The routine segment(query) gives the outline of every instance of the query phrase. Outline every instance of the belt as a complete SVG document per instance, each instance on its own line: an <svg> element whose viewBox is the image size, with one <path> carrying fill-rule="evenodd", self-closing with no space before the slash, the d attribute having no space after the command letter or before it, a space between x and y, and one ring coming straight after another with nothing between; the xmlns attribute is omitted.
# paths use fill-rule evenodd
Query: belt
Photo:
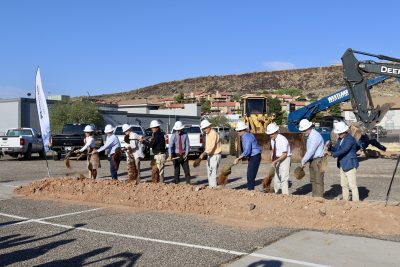
<svg viewBox="0 0 400 267"><path fill-rule="evenodd" d="M157 155L164 155L165 153L166 152L160 153L162 152L154 154Z"/></svg>
<svg viewBox="0 0 400 267"><path fill-rule="evenodd" d="M210 154L207 156L211 157L217 155L221 155L221 153L217 153L219 154Z"/></svg>

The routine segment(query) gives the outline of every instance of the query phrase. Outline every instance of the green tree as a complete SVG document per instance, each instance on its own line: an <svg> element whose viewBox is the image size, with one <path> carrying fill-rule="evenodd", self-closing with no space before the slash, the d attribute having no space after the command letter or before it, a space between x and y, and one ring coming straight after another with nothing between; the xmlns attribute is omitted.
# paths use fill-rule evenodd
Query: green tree
<svg viewBox="0 0 400 267"><path fill-rule="evenodd" d="M267 104L268 114L270 114L270 115L274 113L276 117L275 120L275 122L279 125L281 125L283 120L283 115L282 108L280 104L280 100L276 98L267 97Z"/></svg>
<svg viewBox="0 0 400 267"><path fill-rule="evenodd" d="M332 106L327 110L329 114L329 115L334 116L341 116L341 109L340 104L336 104Z"/></svg>
<svg viewBox="0 0 400 267"><path fill-rule="evenodd" d="M212 124L213 126L226 127L230 125L230 121L226 116L222 115L223 116L213 116L209 118L209 120Z"/></svg>
<svg viewBox="0 0 400 267"><path fill-rule="evenodd" d="M280 89L276 91L279 94L294 96L298 96L302 95L302 90L294 88L287 88L285 89Z"/></svg>
<svg viewBox="0 0 400 267"><path fill-rule="evenodd" d="M96 104L90 101L84 100L72 100L68 101L64 101L55 103L50 110L50 121L53 134L54 133L59 133L64 125L64 124L69 123L90 123L96 125L97 128L103 127L104 122L102 117Z"/></svg>
<svg viewBox="0 0 400 267"><path fill-rule="evenodd" d="M185 93L181 92L175 96L175 101L178 103L183 103L184 99L184 94Z"/></svg>
<svg viewBox="0 0 400 267"><path fill-rule="evenodd" d="M208 100L203 100L201 103L201 108L202 112L207 113L209 113L211 110L211 102Z"/></svg>
<svg viewBox="0 0 400 267"><path fill-rule="evenodd" d="M233 96L233 100L236 102L240 102L241 98L241 95L240 94L236 94Z"/></svg>

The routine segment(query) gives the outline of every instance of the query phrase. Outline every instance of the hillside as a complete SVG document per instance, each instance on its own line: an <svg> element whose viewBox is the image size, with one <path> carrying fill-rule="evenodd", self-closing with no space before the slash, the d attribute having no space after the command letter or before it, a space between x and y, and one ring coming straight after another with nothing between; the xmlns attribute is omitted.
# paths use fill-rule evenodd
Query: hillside
<svg viewBox="0 0 400 267"><path fill-rule="evenodd" d="M162 83L126 92L96 96L96 98L103 101L118 102L122 100L144 99L155 100L162 97L169 97L180 92L188 93L192 92L199 93L211 93L216 91L225 92L232 92L240 95L248 93L261 93L270 92L277 89L290 88L296 88L304 91L304 95L315 94L320 97L332 93L341 88L345 87L343 80L342 66L330 66L326 67L286 70L282 71L258 72L234 75L214 76L200 77ZM400 95L400 83L393 79L384 84L374 87L373 95L387 96Z"/></svg>

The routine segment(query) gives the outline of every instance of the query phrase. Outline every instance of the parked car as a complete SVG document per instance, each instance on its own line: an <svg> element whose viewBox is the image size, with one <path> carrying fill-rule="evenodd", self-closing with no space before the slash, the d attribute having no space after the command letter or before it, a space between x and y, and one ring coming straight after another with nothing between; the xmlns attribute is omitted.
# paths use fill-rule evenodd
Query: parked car
<svg viewBox="0 0 400 267"><path fill-rule="evenodd" d="M0 136L0 149L2 153L7 154L11 156L16 158L20 156L27 160L31 158L31 153L39 153L40 157L44 158L45 156L44 148L42 139L41 134L32 128L11 128L6 131L5 135Z"/></svg>
<svg viewBox="0 0 400 267"><path fill-rule="evenodd" d="M383 137L387 136L387 130L381 126L374 126L371 131L370 134L371 132L371 137L375 138L378 137Z"/></svg>
<svg viewBox="0 0 400 267"><path fill-rule="evenodd" d="M230 127L213 127L213 128L219 135L222 141L223 140L228 141L229 139L230 131Z"/></svg>
<svg viewBox="0 0 400 267"><path fill-rule="evenodd" d="M57 153L53 157L54 160L61 160L62 155L74 150L78 149L84 146L84 142L85 136L83 131L85 127L90 124L84 123L82 124L65 124L60 134L51 136L50 144L50 148ZM96 148L100 147L104 144L103 135L103 131L95 131L94 136L96 143ZM103 156L105 152L101 152L100 155ZM96 129L94 125L92 126Z"/></svg>
<svg viewBox="0 0 400 267"><path fill-rule="evenodd" d="M190 145L189 154L193 154L197 155L202 153L204 150L203 142L204 138L203 137L203 133L200 127L200 125L183 125L186 127L182 130L185 131L188 135ZM175 132L175 130L172 130L171 133L166 136L166 146L168 149L169 145L169 141L171 137Z"/></svg>
<svg viewBox="0 0 400 267"><path fill-rule="evenodd" d="M118 138L120 142L122 147L126 146L125 145L124 136L125 136L122 130L122 125L119 125L115 127L114 133ZM142 126L138 125L130 125L132 131L141 136L146 137L146 133ZM150 157L150 149L147 143L145 142L143 142L143 153L146 159Z"/></svg>

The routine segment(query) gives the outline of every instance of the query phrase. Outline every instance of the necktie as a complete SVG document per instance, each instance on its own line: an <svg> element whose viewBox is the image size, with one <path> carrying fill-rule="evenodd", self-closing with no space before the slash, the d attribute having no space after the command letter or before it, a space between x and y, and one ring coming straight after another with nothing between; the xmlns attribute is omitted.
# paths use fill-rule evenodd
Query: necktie
<svg viewBox="0 0 400 267"><path fill-rule="evenodd" d="M179 154L182 155L183 153L182 139L182 135L180 133L179 136L179 142L178 146Z"/></svg>
<svg viewBox="0 0 400 267"><path fill-rule="evenodd" d="M273 152L272 157L272 161L275 161L277 159L276 152L276 140L274 140Z"/></svg>

